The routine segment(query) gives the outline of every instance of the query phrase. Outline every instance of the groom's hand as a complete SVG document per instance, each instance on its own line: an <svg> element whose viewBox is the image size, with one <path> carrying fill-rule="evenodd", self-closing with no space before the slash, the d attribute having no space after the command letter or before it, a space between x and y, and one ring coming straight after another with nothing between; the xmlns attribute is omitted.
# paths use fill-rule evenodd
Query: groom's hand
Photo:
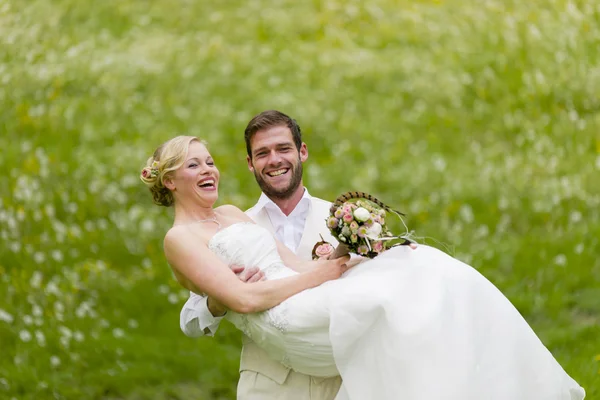
<svg viewBox="0 0 600 400"><path fill-rule="evenodd" d="M246 268L242 266L232 265L231 269L238 277L242 282L249 283L257 282L265 279L264 273L257 267L252 267Z"/></svg>
<svg viewBox="0 0 600 400"><path fill-rule="evenodd" d="M230 268L238 277L242 282L249 283L257 282L265 279L264 273L257 267L246 268L242 266L232 265ZM224 316L228 309L222 304L216 300L209 296L207 299L207 306L212 315L216 317Z"/></svg>

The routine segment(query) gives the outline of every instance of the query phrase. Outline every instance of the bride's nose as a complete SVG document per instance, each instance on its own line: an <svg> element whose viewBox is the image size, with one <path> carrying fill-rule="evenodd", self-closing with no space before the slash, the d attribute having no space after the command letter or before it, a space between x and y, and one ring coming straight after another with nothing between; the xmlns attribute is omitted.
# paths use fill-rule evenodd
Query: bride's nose
<svg viewBox="0 0 600 400"><path fill-rule="evenodd" d="M199 167L199 171L200 175L204 176L212 174L211 173L211 168L209 165L205 164L204 164Z"/></svg>

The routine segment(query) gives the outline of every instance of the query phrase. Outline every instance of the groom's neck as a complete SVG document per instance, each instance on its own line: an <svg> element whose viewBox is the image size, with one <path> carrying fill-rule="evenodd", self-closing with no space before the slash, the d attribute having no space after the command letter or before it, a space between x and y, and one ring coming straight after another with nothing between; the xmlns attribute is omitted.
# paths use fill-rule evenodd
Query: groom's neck
<svg viewBox="0 0 600 400"><path fill-rule="evenodd" d="M304 186L301 183L296 190L289 196L285 198L270 198L280 209L283 213L287 216L294 210L302 198L305 190Z"/></svg>

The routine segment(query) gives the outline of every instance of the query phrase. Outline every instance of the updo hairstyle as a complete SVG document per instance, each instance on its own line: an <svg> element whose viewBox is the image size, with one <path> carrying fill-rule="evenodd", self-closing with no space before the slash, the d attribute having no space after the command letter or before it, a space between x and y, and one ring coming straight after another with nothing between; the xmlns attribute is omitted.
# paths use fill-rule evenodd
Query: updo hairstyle
<svg viewBox="0 0 600 400"><path fill-rule="evenodd" d="M161 206L169 207L173 205L174 200L172 192L164 185L164 181L176 170L184 163L190 144L195 141L199 142L206 145L205 142L193 136L177 136L164 143L157 148L152 156L147 161L146 165L142 170L140 178L149 189L152 195L154 203Z"/></svg>

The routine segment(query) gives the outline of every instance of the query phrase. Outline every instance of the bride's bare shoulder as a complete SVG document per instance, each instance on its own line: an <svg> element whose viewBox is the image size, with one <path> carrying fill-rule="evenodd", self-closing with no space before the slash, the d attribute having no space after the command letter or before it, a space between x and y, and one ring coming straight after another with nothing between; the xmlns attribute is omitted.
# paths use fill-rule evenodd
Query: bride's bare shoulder
<svg viewBox="0 0 600 400"><path fill-rule="evenodd" d="M226 217L230 218L239 219L239 220L253 222L251 218L246 215L242 210L237 207L233 205L223 205L216 208L215 211Z"/></svg>
<svg viewBox="0 0 600 400"><path fill-rule="evenodd" d="M202 244L206 245L210 237L209 232L205 232L199 224L183 224L172 226L166 233L163 242L164 249L171 248L177 248L184 247L192 243L197 247L199 238Z"/></svg>

